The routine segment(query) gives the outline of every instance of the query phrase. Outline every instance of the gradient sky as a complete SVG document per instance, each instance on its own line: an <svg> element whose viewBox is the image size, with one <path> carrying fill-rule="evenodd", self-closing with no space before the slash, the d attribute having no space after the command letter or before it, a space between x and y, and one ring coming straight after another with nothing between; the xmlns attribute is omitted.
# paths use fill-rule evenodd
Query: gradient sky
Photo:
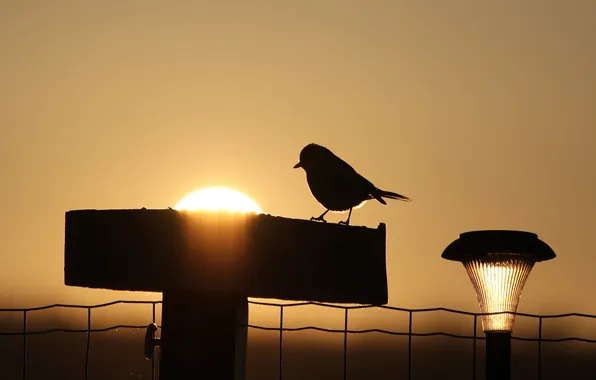
<svg viewBox="0 0 596 380"><path fill-rule="evenodd" d="M64 212L75 209L171 208L191 190L215 185L232 187L254 198L266 213L307 219L324 211L309 194L303 170L292 170L302 147L311 142L324 144L379 187L411 196L413 203L391 202L386 206L372 201L352 214L352 224L376 227L380 221L388 224L387 246L390 304L405 307L448 307L478 311L474 290L461 264L439 258L444 248L462 232L479 229L520 229L537 233L559 256L554 260L537 264L530 276L518 311L541 313L564 312L596 313L595 287L596 169L596 1L531 1L527 2L427 1L43 1L0 1L0 210L0 306L31 306L56 302L83 303L148 296L72 288L63 285ZM329 221L341 221L345 216L331 215Z"/></svg>

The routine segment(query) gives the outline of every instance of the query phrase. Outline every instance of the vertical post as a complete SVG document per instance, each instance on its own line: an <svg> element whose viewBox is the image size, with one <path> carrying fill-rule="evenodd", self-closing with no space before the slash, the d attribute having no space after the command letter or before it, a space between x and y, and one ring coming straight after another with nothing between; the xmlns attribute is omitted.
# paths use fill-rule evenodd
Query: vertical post
<svg viewBox="0 0 596 380"><path fill-rule="evenodd" d="M510 363L511 353L511 334L507 332L486 332L486 380L509 380L511 376L511 367Z"/></svg>
<svg viewBox="0 0 596 380"><path fill-rule="evenodd" d="M538 343L538 366L537 370L538 376L537 375L538 380L542 379L541 378L541 363L542 361L541 352L542 332L543 318L541 315L539 318L539 322Z"/></svg>
<svg viewBox="0 0 596 380"><path fill-rule="evenodd" d="M347 348L348 326L348 318L349 308L346 307L344 310L344 344L343 351L344 349L343 366L343 380L347 380Z"/></svg>
<svg viewBox="0 0 596 380"><path fill-rule="evenodd" d="M168 380L209 378L215 380L244 380L248 315L248 303L246 297L228 294L209 294L190 291L171 291L163 291L160 375L160 380Z"/></svg>
<svg viewBox="0 0 596 380"><path fill-rule="evenodd" d="M472 373L473 371L472 379L475 380L476 378L476 355L477 335L477 316L478 315L474 314L474 320L473 341L473 354Z"/></svg>
<svg viewBox="0 0 596 380"><path fill-rule="evenodd" d="M279 334L279 380L282 380L283 372L283 331L284 309L284 305L280 305L280 314L279 321L280 319Z"/></svg>
<svg viewBox="0 0 596 380"><path fill-rule="evenodd" d="M409 314L409 320L408 341L408 380L412 380L412 321L413 313L410 309Z"/></svg>
<svg viewBox="0 0 596 380"><path fill-rule="evenodd" d="M88 380L89 376L89 367L90 349L90 345L91 323L91 312L92 308L91 307L87 307L87 335L86 344L85 365L85 380Z"/></svg>
<svg viewBox="0 0 596 380"><path fill-rule="evenodd" d="M22 373L22 380L26 380L27 364L27 310L23 310L23 352Z"/></svg>
<svg viewBox="0 0 596 380"><path fill-rule="evenodd" d="M248 317L249 313L248 308L248 301L247 297L242 297L240 296L235 299L236 307L236 321L235 328L236 332L235 339L235 359L234 380L245 380L246 357L248 334Z"/></svg>

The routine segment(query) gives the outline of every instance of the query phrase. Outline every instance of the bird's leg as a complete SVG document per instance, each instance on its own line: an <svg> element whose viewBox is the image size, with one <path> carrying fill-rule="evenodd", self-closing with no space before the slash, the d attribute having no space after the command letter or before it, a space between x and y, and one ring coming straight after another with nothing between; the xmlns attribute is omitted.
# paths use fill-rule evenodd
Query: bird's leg
<svg viewBox="0 0 596 380"><path fill-rule="evenodd" d="M329 209L326 210L326 211L322 213L319 217L311 217L310 220L321 221L325 223L327 222L324 218L324 217L329 211Z"/></svg>
<svg viewBox="0 0 596 380"><path fill-rule="evenodd" d="M350 224L349 223L352 211L352 208L350 208L348 217L346 221L341 221L337 223L340 224L345 224L346 226Z"/></svg>

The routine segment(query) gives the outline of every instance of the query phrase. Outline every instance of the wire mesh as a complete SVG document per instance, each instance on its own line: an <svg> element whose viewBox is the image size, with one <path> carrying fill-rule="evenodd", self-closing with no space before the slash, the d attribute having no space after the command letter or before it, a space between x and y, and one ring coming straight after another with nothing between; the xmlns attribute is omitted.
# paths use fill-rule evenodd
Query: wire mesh
<svg viewBox="0 0 596 380"><path fill-rule="evenodd" d="M348 378L347 356L348 346L348 335L355 334L378 333L382 334L408 337L407 361L408 365L408 379L412 379L412 337L420 337L443 336L458 339L471 340L473 347L471 360L473 373L472 378L476 380L477 342L486 338L477 334L478 318L482 316L500 313L476 313L439 307L438 308L410 309L384 305L380 306L364 305L343 305L313 302L274 303L268 302L249 300L249 304L279 308L279 327L273 327L262 326L251 324L238 327L246 327L259 330L279 332L279 379L283 379L283 344L284 332L309 330L335 334L343 334L343 380ZM156 306L163 301L118 300L111 302L93 305L56 304L30 308L8 308L0 309L0 313L17 312L22 312L22 331L0 331L0 336L23 336L22 367L21 379L26 380L28 364L27 358L28 348L27 341L28 336L61 332L82 333L86 334L85 373L85 379L89 379L90 346L92 333L98 333L120 329L146 329L148 325L132 325L122 324L99 328L92 328L92 311L98 309L120 304L137 304L152 305L151 321L156 324ZM343 329L335 329L319 327L314 325L295 327L284 327L284 311L288 308L293 308L303 306L316 306L322 308L343 309ZM87 313L86 329L72 329L58 328L29 331L28 326L28 314L33 311L47 310L56 308L77 309L86 309ZM364 329L350 329L348 324L350 311L358 309L378 308L408 314L408 331L396 331L378 328ZM439 311L473 317L473 333L469 335L450 333L441 331L429 332L417 332L413 330L414 315L424 313L436 312ZM531 342L537 342L537 373L540 380L542 371L542 342L564 342L571 341L589 343L596 343L596 339L577 337L543 338L543 320L548 319L558 319L572 317L591 319L596 319L596 315L573 313L542 315L522 313L512 313L517 316L521 316L538 320L538 329L536 338L517 336L512 336L512 340ZM156 361L152 357L151 362L152 369L150 378L155 379L155 371Z"/></svg>

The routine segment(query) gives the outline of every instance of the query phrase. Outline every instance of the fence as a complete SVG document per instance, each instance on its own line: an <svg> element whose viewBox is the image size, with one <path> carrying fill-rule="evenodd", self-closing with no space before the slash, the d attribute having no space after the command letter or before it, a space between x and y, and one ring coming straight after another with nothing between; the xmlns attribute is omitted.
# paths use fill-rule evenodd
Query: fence
<svg viewBox="0 0 596 380"><path fill-rule="evenodd" d="M408 379L412 379L412 337L443 336L458 339L470 340L472 345L472 378L476 380L477 342L486 338L477 334L478 318L484 314L443 308L409 309L390 306L354 306L309 302L298 302L281 304L249 300L249 304L271 307L279 309L279 327L268 327L249 324L249 328L279 332L279 380L283 375L283 344L284 332L295 331L312 330L335 334L343 334L343 380L347 379L348 375L347 366L348 338L350 334L378 333L408 337L407 357L408 369ZM122 300L94 305L79 305L57 304L25 309L0 309L0 313L22 313L22 332L10 332L0 331L0 336L22 336L23 340L22 380L27 379L27 344L28 336L62 332L83 333L87 334L85 360L85 379L89 379L89 353L91 333L99 333L119 329L145 329L148 325L116 325L104 328L93 329L91 322L92 311L99 308L104 308L119 304L139 304L152 305L152 321L156 322L156 306L162 301L129 301ZM332 329L313 326L293 327L284 327L284 311L290 308L311 305L323 308L343 309L344 321L344 329ZM65 329L61 328L32 331L28 331L28 313L35 311L45 310L59 308L83 309L87 310L87 327L83 329ZM408 318L408 331L392 331L384 329L348 329L350 310L379 308L407 314ZM469 316L473 319L473 333L469 335L456 334L443 332L413 332L413 318L417 314L434 312L438 311ZM589 343L596 343L596 339L591 339L578 337L548 338L543 338L543 321L547 319L558 319L572 317L576 317L588 319L596 319L596 315L573 313L550 315L538 315L522 313L514 314L538 320L537 338L532 338L513 336L513 340L536 342L538 380L542 376L542 342L556 342L573 341ZM152 368L155 369L155 359L152 359ZM155 370L152 370L152 380L155 376Z"/></svg>

